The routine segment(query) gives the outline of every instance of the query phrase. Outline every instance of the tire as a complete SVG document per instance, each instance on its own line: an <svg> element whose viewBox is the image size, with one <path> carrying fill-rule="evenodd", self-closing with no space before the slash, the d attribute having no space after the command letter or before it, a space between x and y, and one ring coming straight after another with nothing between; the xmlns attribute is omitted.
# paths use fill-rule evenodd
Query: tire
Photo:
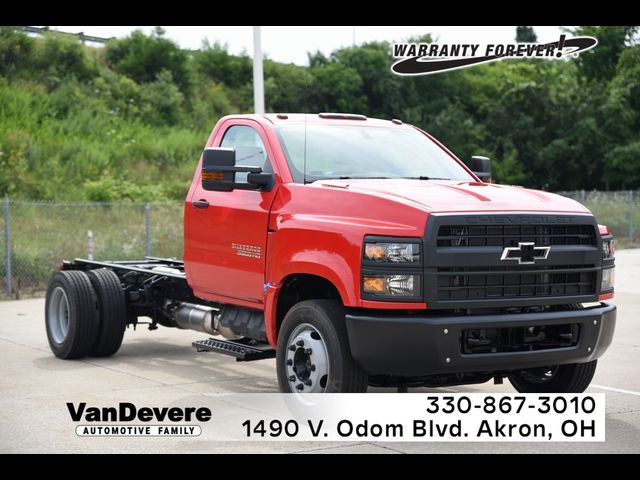
<svg viewBox="0 0 640 480"><path fill-rule="evenodd" d="M112 270L106 269L90 270L87 275L97 295L99 310L99 326L96 340L89 354L95 357L104 357L114 355L121 346L127 322L127 310L124 290L118 277Z"/></svg>
<svg viewBox="0 0 640 480"><path fill-rule="evenodd" d="M285 316L278 337L278 344L276 362L278 381L281 392L321 393L367 392L367 374L356 365L351 355L344 318L344 309L340 303L332 300L307 300L294 305Z"/></svg>
<svg viewBox="0 0 640 480"><path fill-rule="evenodd" d="M54 274L49 283L47 291L45 307L45 322L48 340L51 349L55 356L62 359L77 359L88 355L96 341L99 322L98 300L87 275L81 271L63 271Z"/></svg>
<svg viewBox="0 0 640 480"><path fill-rule="evenodd" d="M518 392L523 393L581 393L585 391L589 385L595 373L597 364L597 360L588 363L563 365L516 371L509 375L509 381Z"/></svg>

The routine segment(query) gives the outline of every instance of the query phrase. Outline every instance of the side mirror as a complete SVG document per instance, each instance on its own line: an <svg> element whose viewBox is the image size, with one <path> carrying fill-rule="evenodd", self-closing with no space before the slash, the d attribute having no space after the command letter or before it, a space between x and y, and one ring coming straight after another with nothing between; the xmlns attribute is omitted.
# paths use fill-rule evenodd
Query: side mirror
<svg viewBox="0 0 640 480"><path fill-rule="evenodd" d="M481 180L490 182L492 175L491 166L491 162L490 158L482 156L471 156L471 169L475 175L479 177Z"/></svg>
<svg viewBox="0 0 640 480"><path fill-rule="evenodd" d="M247 166L236 166L236 154L235 149L229 148L206 148L203 153L202 172L202 189L210 191L218 191L229 192L235 189L269 191L273 188L274 182L274 175L271 173L263 173L261 167ZM236 172L247 172L247 183L236 182Z"/></svg>

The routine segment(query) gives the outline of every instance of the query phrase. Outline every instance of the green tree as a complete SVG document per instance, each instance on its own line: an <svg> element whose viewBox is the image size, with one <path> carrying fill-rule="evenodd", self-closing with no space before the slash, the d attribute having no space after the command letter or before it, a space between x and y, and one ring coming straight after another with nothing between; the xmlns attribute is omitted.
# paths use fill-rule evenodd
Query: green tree
<svg viewBox="0 0 640 480"><path fill-rule="evenodd" d="M603 127L608 136L608 143L612 147L605 150L607 168L603 175L607 187L616 186L626 188L637 188L640 184L640 127L640 44L625 49L620 56L616 71L616 75L608 85L607 98L601 114Z"/></svg>
<svg viewBox="0 0 640 480"><path fill-rule="evenodd" d="M172 41L163 37L164 31L158 27L148 36L138 29L125 38L111 40L106 47L106 59L115 70L131 78L139 83L153 82L161 72L166 71L170 72L173 79L183 93L189 92L191 85L191 79L187 63L188 59L187 51L181 49Z"/></svg>
<svg viewBox="0 0 640 480"><path fill-rule="evenodd" d="M397 117L401 115L401 95L403 79L390 71L391 60L391 45L386 42L371 42L363 45L345 48L334 52L330 58L330 63L337 63L344 67L353 69L361 79L361 86L360 93L366 100L367 105L365 111L352 109L358 113L364 113L370 116ZM352 107L361 107L356 104Z"/></svg>
<svg viewBox="0 0 640 480"><path fill-rule="evenodd" d="M308 100L306 111L313 112L327 111L332 112L354 112L359 113L367 111L367 100L362 89L363 82L357 70L340 62L333 61L321 62L315 61L309 69L309 73L312 79L309 83L305 92Z"/></svg>
<svg viewBox="0 0 640 480"><path fill-rule="evenodd" d="M617 142L623 142L631 139L640 132L640 44L628 48L620 55L615 76L608 86L603 122L609 133Z"/></svg>
<svg viewBox="0 0 640 480"><path fill-rule="evenodd" d="M515 40L519 43L532 43L537 42L537 36L532 26L516 26L516 35Z"/></svg>
<svg viewBox="0 0 640 480"><path fill-rule="evenodd" d="M291 64L284 64L267 59L264 62L265 92L265 98L267 111L276 112L286 112L307 111L310 86L309 73L307 69Z"/></svg>
<svg viewBox="0 0 640 480"><path fill-rule="evenodd" d="M495 180L498 183L514 185L529 185L529 178L522 163L518 159L518 155L517 151L513 145L509 145L506 150L504 157L493 162L492 172Z"/></svg>
<svg viewBox="0 0 640 480"><path fill-rule="evenodd" d="M590 51L582 53L577 60L580 74L588 81L608 81L614 77L618 60L626 46L634 37L638 30L639 26L581 26L571 31L574 35L595 37L598 41L598 45Z"/></svg>
<svg viewBox="0 0 640 480"><path fill-rule="evenodd" d="M198 74L209 79L226 85L232 88L238 88L252 82L252 61L250 57L244 53L240 55L233 55L229 53L226 46L218 43L210 44L209 40L204 40L202 44L201 49L193 53L193 58L194 66Z"/></svg>
<svg viewBox="0 0 640 480"><path fill-rule="evenodd" d="M640 141L635 141L624 145L615 147L606 154L605 160L608 165L604 178L606 187L612 186L616 189L625 189L630 188L637 189L640 184Z"/></svg>
<svg viewBox="0 0 640 480"><path fill-rule="evenodd" d="M452 103L431 117L428 126L429 133L433 135L441 141L459 157L464 161L468 160L473 155L485 155L492 156L493 152L487 151L484 139L485 133L483 127L458 103Z"/></svg>
<svg viewBox="0 0 640 480"><path fill-rule="evenodd" d="M225 114L252 112L252 64L248 54L231 55L225 46L205 42L199 51L184 51L157 31L148 36L138 31L101 49L83 45L77 38L53 33L34 38L7 27L0 28L0 193L24 198L77 199L118 199L183 198L193 172L193 167L216 120ZM640 181L640 46L635 38L637 27L578 27L572 34L597 36L600 45L578 58L561 61L511 60L428 76L402 77L392 74L391 44L379 42L339 49L328 55L318 52L310 54L308 68L266 59L264 63L266 100L269 111L347 111L385 118L399 118L432 133L464 160L477 153L493 158L496 181L558 190L582 188L637 188ZM431 42L428 35L410 41Z"/></svg>

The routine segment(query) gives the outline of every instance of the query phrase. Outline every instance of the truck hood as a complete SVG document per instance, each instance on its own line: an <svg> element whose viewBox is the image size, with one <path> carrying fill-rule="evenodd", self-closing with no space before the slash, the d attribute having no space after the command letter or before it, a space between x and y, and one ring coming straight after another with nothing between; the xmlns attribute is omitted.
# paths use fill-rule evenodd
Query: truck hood
<svg viewBox="0 0 640 480"><path fill-rule="evenodd" d="M384 198L432 213L494 211L522 211L590 213L586 208L574 200L551 193L519 187L475 182L398 179L351 179L349 180L327 180L314 182L313 186L319 188L333 188L352 191L377 197Z"/></svg>

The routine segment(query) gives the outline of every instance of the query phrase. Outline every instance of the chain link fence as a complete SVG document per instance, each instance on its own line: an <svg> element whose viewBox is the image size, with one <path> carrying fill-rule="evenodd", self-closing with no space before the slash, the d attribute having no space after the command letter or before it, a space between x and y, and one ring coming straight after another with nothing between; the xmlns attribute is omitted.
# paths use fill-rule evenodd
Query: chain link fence
<svg viewBox="0 0 640 480"><path fill-rule="evenodd" d="M47 281L62 260L89 256L90 244L93 243L93 258L97 260L114 260L139 259L145 256L172 257L181 258L183 253L183 203L108 203L20 201L5 199L2 203L2 229L0 233L0 299L42 295L46 288ZM617 238L619 247L640 246L640 191L603 192L599 191L558 192L587 206L595 215L598 221L609 226ZM91 243L88 238L90 231L93 238Z"/></svg>
<svg viewBox="0 0 640 480"><path fill-rule="evenodd" d="M616 191L591 191L579 190L581 191L558 192L559 194L573 199L585 205L594 215L599 223L606 225L611 229L615 237L619 248L640 247L640 190Z"/></svg>
<svg viewBox="0 0 640 480"><path fill-rule="evenodd" d="M0 298L18 298L43 294L48 280L62 259L86 258L93 254L94 260L139 259L149 255L181 258L183 253L183 203L109 203L18 201L5 199L2 203L2 218L3 224L0 246L2 257L0 261Z"/></svg>

